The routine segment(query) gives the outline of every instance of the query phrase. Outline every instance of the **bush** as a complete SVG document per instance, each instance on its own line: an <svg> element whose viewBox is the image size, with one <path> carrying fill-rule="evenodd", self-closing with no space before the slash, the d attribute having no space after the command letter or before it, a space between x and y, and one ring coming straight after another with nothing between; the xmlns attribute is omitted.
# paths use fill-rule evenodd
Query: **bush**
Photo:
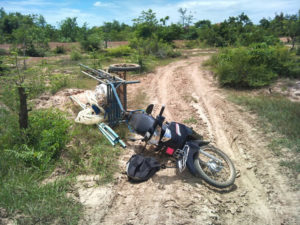
<svg viewBox="0 0 300 225"><path fill-rule="evenodd" d="M49 77L50 83L50 91L53 95L54 94L62 88L67 86L69 82L69 80L67 76L68 75L58 74L54 74Z"/></svg>
<svg viewBox="0 0 300 225"><path fill-rule="evenodd" d="M140 71L138 72L146 71L148 68L147 61L149 61L147 57L147 56L141 54L135 53L136 54L132 54L131 57L131 62L134 63L139 64L140 66Z"/></svg>
<svg viewBox="0 0 300 225"><path fill-rule="evenodd" d="M0 49L0 56L5 55L7 55L8 54L6 50L1 48Z"/></svg>
<svg viewBox="0 0 300 225"><path fill-rule="evenodd" d="M68 141L69 139L68 130L70 123L65 117L62 113L56 110L38 110L31 113L29 117L29 128L25 132L23 139L23 143L15 143L12 149L6 151L18 159L23 161L29 165L33 165L38 166L43 169L46 169L46 167L60 152Z"/></svg>
<svg viewBox="0 0 300 225"><path fill-rule="evenodd" d="M93 51L101 49L101 46L102 40L100 36L97 34L95 33L88 36L88 37L80 42L82 49L86 51Z"/></svg>
<svg viewBox="0 0 300 225"><path fill-rule="evenodd" d="M202 42L199 40L188 40L190 41L186 41L184 45L185 45L186 48L190 49L202 47L204 44L204 42Z"/></svg>
<svg viewBox="0 0 300 225"><path fill-rule="evenodd" d="M173 48L170 44L160 41L157 37L153 37L155 38L147 39L135 38L130 41L130 47L136 49L139 53L140 54L147 55L151 55L149 54L156 56L157 58L176 57L180 55L180 53L173 50Z"/></svg>
<svg viewBox="0 0 300 225"><path fill-rule="evenodd" d="M132 49L128 46L126 45L122 45L114 48L107 49L107 53L109 56L118 57L127 56L131 54L132 53Z"/></svg>
<svg viewBox="0 0 300 225"><path fill-rule="evenodd" d="M80 60L81 58L82 60L82 56L81 53L77 50L72 50L70 56L71 60L76 61Z"/></svg>
<svg viewBox="0 0 300 225"><path fill-rule="evenodd" d="M65 50L64 46L56 46L55 50L54 48L54 53L57 54L65 54L66 52L66 48Z"/></svg>
<svg viewBox="0 0 300 225"><path fill-rule="evenodd" d="M6 72L7 70L8 72L8 67L5 65L3 61L4 61L3 58L0 57L0 76L4 75Z"/></svg>
<svg viewBox="0 0 300 225"><path fill-rule="evenodd" d="M47 50L49 50L49 48L48 44L36 44L30 43L25 46L25 52L26 56L37 57L44 57L46 53ZM23 50L19 49L19 54L22 55L23 55Z"/></svg>
<svg viewBox="0 0 300 225"><path fill-rule="evenodd" d="M300 56L300 47L297 47L296 51L296 55Z"/></svg>
<svg viewBox="0 0 300 225"><path fill-rule="evenodd" d="M221 50L219 54L214 56L211 63L215 68L218 79L221 85L226 85L236 87L259 87L269 85L272 81L272 80L278 76L297 76L297 71L293 71L297 64L293 62L293 58L290 52L284 46L269 46L265 44L254 44L249 47L227 48Z"/></svg>
<svg viewBox="0 0 300 225"><path fill-rule="evenodd" d="M81 214L81 205L72 198L69 198L66 193L71 191L72 187L69 179L64 178L44 185L41 181L45 179L47 175L52 172L54 165L47 164L49 158L54 158L65 144L68 137L67 133L68 129L66 125L68 123L63 115L54 111L43 112L39 111L30 113L30 128L25 134L19 130L17 114L0 107L0 200L0 208L6 209L9 218L14 218L14 223L19 224L77 224ZM27 144L28 152L23 148L19 146ZM44 170L39 169L35 166L38 166ZM31 130L35 133L30 134Z"/></svg>

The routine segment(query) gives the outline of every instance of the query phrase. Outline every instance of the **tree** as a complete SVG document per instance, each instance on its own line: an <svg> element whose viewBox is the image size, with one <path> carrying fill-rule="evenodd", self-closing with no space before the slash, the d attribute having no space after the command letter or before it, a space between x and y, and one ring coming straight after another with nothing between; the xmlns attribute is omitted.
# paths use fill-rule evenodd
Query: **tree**
<svg viewBox="0 0 300 225"><path fill-rule="evenodd" d="M169 20L169 16L167 16L165 17L160 19L160 21L164 27L166 24L167 20Z"/></svg>
<svg viewBox="0 0 300 225"><path fill-rule="evenodd" d="M209 20L200 20L194 24L196 28L209 27L211 27L211 21Z"/></svg>
<svg viewBox="0 0 300 225"><path fill-rule="evenodd" d="M260 20L260 26L265 29L268 29L270 26L270 21L264 18Z"/></svg>
<svg viewBox="0 0 300 225"><path fill-rule="evenodd" d="M300 9L298 15L294 14L296 15L286 16L289 18L286 21L287 33L291 39L292 43L292 48L293 50L295 45L296 39L296 38L300 36Z"/></svg>
<svg viewBox="0 0 300 225"><path fill-rule="evenodd" d="M193 19L193 14L192 16L191 11L188 15L187 13L187 9L179 8L178 11L180 14L182 25L183 27L187 27L192 23Z"/></svg>
<svg viewBox="0 0 300 225"><path fill-rule="evenodd" d="M135 31L137 37L147 38L151 38L153 35L158 29L158 21L156 17L156 14L150 9L147 11L142 11L141 16L135 19L133 19Z"/></svg>
<svg viewBox="0 0 300 225"><path fill-rule="evenodd" d="M69 17L62 21L61 20L60 26L60 30L61 36L63 41L70 42L75 42L77 38L79 28L77 22L77 17L74 17L72 18Z"/></svg>

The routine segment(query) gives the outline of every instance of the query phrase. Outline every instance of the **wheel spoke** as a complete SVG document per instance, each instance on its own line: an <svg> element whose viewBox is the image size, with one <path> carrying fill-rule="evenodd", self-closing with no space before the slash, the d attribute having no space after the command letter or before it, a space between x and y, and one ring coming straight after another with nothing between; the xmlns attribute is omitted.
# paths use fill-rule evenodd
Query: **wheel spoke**
<svg viewBox="0 0 300 225"><path fill-rule="evenodd" d="M217 152L212 149L206 148L205 151L201 150L200 149L199 155L200 163L202 166L203 171L205 174L218 182L226 182L230 175L230 169L228 164Z"/></svg>

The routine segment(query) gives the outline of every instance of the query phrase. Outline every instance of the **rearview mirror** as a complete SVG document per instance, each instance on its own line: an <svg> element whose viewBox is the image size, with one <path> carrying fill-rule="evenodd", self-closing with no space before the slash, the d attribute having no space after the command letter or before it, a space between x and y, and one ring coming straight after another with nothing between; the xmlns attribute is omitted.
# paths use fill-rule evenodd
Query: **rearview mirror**
<svg viewBox="0 0 300 225"><path fill-rule="evenodd" d="M151 105L148 105L146 109L146 113L150 115L152 113L154 105L153 104L149 104Z"/></svg>

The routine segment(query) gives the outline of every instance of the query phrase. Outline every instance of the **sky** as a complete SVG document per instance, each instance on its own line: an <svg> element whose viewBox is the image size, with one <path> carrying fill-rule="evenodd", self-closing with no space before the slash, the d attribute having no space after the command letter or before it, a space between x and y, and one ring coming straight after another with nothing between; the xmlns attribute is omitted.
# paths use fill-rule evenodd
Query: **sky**
<svg viewBox="0 0 300 225"><path fill-rule="evenodd" d="M77 21L80 26L86 21L89 27L102 25L105 22L110 22L114 20L132 25L132 19L136 18L144 11L151 9L155 12L158 19L169 16L170 18L167 24L179 22L180 18L178 11L179 8L186 8L189 14L192 14L195 22L199 20L208 19L215 23L222 22L230 16L237 16L243 12L249 16L254 23L258 23L261 18L272 18L281 12L285 14L296 14L300 8L300 0L221 0L156 0L100 0L84 0L86 1L72 0L63 1L57 0L11 0L13 1L0 0L0 8L3 7L6 12L19 12L23 14L39 14L43 15L48 23L57 26L59 22L67 17L77 17Z"/></svg>

